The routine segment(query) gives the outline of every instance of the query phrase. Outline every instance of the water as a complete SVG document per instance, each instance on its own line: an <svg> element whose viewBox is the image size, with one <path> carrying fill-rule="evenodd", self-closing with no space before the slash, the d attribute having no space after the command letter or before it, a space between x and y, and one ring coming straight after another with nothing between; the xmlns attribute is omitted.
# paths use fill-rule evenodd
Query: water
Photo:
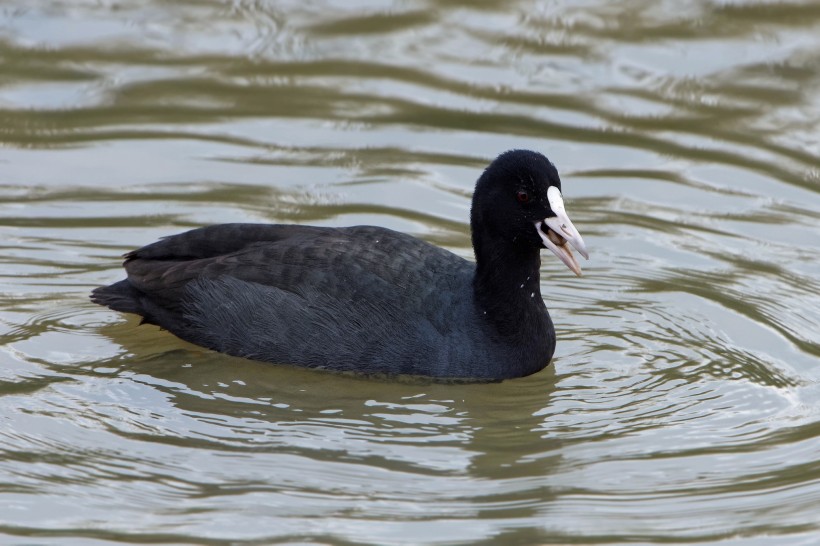
<svg viewBox="0 0 820 546"><path fill-rule="evenodd" d="M499 2L433 4L424 2L113 2L9 0L0 5L0 538L4 544L505 544L706 543L768 545L820 543L820 48L820 4L811 0L789 2ZM87 301L89 289L121 278L118 255L158 237L203 224L236 221L291 222L330 225L369 223L406 231L470 257L467 215L473 182L490 158L515 146L546 152L562 173L568 210L592 253L580 280L545 252L541 286L560 338L552 367L532 377L491 385L444 385L374 381L249 362L208 352Z"/></svg>

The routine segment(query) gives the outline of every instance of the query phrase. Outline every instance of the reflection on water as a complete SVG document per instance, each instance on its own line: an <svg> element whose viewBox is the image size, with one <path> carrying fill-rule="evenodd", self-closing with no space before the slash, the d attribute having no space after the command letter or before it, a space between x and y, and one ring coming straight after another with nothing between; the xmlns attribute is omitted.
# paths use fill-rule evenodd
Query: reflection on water
<svg viewBox="0 0 820 546"><path fill-rule="evenodd" d="M820 535L820 367L820 137L820 8L816 2L649 2L457 3L305 2L85 3L56 1L6 3L0 10L0 424L0 534L9 543L101 544L122 543L264 544L278 541L367 544L705 542L724 540L753 544L813 544ZM412 233L469 257L468 211L473 181L490 158L513 146L542 150L560 167L571 212L593 255L580 280L545 254L542 287L560 338L553 367L535 376L494 385L394 383L253 363L208 352L86 301L90 288L120 278L118 255L169 233L208 223L242 221L381 225Z"/></svg>

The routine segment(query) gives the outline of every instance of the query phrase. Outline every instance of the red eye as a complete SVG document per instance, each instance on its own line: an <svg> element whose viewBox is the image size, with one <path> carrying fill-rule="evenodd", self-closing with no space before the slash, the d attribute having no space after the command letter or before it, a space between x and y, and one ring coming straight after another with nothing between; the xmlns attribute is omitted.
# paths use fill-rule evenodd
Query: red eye
<svg viewBox="0 0 820 546"><path fill-rule="evenodd" d="M525 191L518 191L517 196L517 200L521 203L526 203L530 201L530 197L528 193Z"/></svg>

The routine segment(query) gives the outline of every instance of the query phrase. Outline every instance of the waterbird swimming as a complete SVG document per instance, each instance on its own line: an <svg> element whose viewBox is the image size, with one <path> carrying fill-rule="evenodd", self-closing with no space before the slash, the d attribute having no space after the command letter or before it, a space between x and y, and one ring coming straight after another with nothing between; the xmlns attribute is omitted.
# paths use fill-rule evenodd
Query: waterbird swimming
<svg viewBox="0 0 820 546"><path fill-rule="evenodd" d="M366 374L408 375L447 379L490 381L527 376L549 365L555 349L555 331L540 290L540 249L548 248L579 277L582 272L569 246L588 259L585 243L565 211L558 170L543 154L526 150L511 150L496 157L478 178L473 196L470 218L475 263L410 235L377 226L327 227L235 223L207 226L168 237L124 255L127 279L93 290L91 300L114 310L141 315L142 322L157 325L184 340L221 352L260 361Z"/></svg>

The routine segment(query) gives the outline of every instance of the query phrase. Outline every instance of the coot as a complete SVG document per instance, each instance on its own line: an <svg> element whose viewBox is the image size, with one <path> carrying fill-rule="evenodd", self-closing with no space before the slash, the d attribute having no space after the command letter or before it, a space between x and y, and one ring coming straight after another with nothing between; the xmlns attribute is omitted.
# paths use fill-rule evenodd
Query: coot
<svg viewBox="0 0 820 546"><path fill-rule="evenodd" d="M498 156L478 178L470 211L475 264L448 251L408 235L380 227L364 226L333 228L295 225L227 224L204 227L162 239L125 255L126 280L93 290L91 300L114 310L136 314L185 340L210 349L255 360L369 374L408 375L488 381L527 376L548 366L556 346L553 324L541 296L539 279L540 249L547 247L577 275L582 273L567 243L588 259L583 240L565 212L557 169L544 155L532 151L512 150Z"/></svg>

